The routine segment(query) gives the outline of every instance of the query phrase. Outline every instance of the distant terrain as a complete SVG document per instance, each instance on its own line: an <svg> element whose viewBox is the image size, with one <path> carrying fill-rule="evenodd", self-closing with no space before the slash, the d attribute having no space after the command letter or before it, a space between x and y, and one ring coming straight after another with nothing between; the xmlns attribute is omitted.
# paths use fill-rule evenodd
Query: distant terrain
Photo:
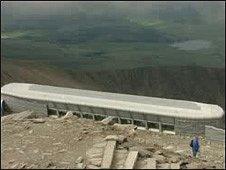
<svg viewBox="0 0 226 170"><path fill-rule="evenodd" d="M87 3L79 2L60 2L53 4L49 2L3 2L1 7L2 11L1 42L2 46L1 61L1 86L10 82L25 82L106 91L176 99L190 100L220 105L225 110L225 10L224 2L174 2L170 3L160 2L91 2Z"/></svg>

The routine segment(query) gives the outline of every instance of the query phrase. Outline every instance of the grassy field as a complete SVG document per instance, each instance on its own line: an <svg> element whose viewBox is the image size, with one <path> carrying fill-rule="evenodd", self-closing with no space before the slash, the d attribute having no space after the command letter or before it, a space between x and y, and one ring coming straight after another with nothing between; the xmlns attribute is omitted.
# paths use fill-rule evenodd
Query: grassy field
<svg viewBox="0 0 226 170"><path fill-rule="evenodd" d="M155 66L190 66L194 65L208 67L224 67L225 56L224 39L222 29L213 25L205 26L207 25L185 25L166 23L158 21L160 22L154 23L144 24L144 22L132 24L132 26L128 25L126 26L130 32L126 33L124 28L113 29L106 25L107 32L106 30L104 34L99 31L97 26L87 29L84 28L76 31L73 30L73 25L64 35L60 33L59 29L54 31L42 30L20 30L2 33L2 56L9 58L39 60L43 62L59 66L68 69L89 70L134 68L138 67ZM187 41L185 40L202 40L209 41L211 44L210 48L193 51L186 51L170 46L175 42ZM94 35L97 34L99 35L91 39L88 35ZM71 36L66 35L71 33Z"/></svg>

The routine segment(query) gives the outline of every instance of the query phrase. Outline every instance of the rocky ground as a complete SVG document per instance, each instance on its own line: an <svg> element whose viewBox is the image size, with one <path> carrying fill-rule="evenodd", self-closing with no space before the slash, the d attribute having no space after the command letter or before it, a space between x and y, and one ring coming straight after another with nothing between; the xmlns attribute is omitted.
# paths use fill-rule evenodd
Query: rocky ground
<svg viewBox="0 0 226 170"><path fill-rule="evenodd" d="M200 137L201 143L201 151L198 158L190 158L191 152L189 144L192 137L188 136L182 136L166 134L161 134L144 130L134 130L134 126L118 126L117 124L111 125L91 120L81 118L68 114L64 117L58 118L54 116L48 117L38 117L28 111L7 116L1 117L1 168L37 168L42 169L51 168L68 168L72 169L81 168L91 169L92 168L100 168L103 157L103 151L99 155L94 152L99 152L97 148L103 149L109 139L117 142L114 153L114 157L111 168L122 168L129 151L138 151L138 157L134 168L145 168L146 161L150 158L155 158L156 162L156 168L170 168L170 164L177 164L181 169L192 168L199 168L203 169L212 168L219 168L224 169L225 165L225 144L216 142L207 142L204 137Z"/></svg>

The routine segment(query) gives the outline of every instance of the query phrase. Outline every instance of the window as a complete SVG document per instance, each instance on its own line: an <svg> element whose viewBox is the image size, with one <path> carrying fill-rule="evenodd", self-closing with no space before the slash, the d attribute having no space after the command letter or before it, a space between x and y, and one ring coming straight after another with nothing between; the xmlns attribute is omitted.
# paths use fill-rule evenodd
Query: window
<svg viewBox="0 0 226 170"><path fill-rule="evenodd" d="M162 131L166 133L170 133L171 135L171 133L175 134L174 129L174 125L168 124L162 124Z"/></svg>
<svg viewBox="0 0 226 170"><path fill-rule="evenodd" d="M148 123L148 128L151 129L159 129L159 123L155 122L148 122L147 125Z"/></svg>
<svg viewBox="0 0 226 170"><path fill-rule="evenodd" d="M101 121L107 117L104 115L96 115L98 114L94 115L95 120L100 121Z"/></svg>
<svg viewBox="0 0 226 170"><path fill-rule="evenodd" d="M66 111L59 110L59 116L63 116L66 115Z"/></svg>
<svg viewBox="0 0 226 170"><path fill-rule="evenodd" d="M147 123L148 129L155 132L159 132L159 123L157 122L150 122L148 121Z"/></svg>
<svg viewBox="0 0 226 170"><path fill-rule="evenodd" d="M57 115L57 110L53 109L48 109L47 113L48 111L48 115Z"/></svg>
<svg viewBox="0 0 226 170"><path fill-rule="evenodd" d="M140 120L134 120L134 125L141 127L146 127L145 122Z"/></svg>
<svg viewBox="0 0 226 170"><path fill-rule="evenodd" d="M74 115L80 118L81 116L80 112L73 112L73 116Z"/></svg>
<svg viewBox="0 0 226 170"><path fill-rule="evenodd" d="M132 119L120 118L121 120L121 124L132 124Z"/></svg>
<svg viewBox="0 0 226 170"><path fill-rule="evenodd" d="M91 114L83 113L83 118L89 119L93 119L93 115Z"/></svg>

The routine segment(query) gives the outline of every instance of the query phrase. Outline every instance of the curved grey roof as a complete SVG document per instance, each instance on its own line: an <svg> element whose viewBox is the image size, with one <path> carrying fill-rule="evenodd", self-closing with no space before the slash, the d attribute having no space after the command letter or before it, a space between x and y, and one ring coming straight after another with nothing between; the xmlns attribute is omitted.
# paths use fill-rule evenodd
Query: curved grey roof
<svg viewBox="0 0 226 170"><path fill-rule="evenodd" d="M113 93L94 91L77 89L58 87L42 85L33 84L17 83L11 83L6 85L1 88L1 93L7 95L24 98L39 100L57 102L63 103L67 103L79 105L84 105L98 107L128 111L142 113L154 114L156 115L167 116L183 118L198 119L206 119L219 118L223 116L224 112L222 108L216 105L195 102L182 100L177 100L161 98L141 96L124 94Z"/></svg>

